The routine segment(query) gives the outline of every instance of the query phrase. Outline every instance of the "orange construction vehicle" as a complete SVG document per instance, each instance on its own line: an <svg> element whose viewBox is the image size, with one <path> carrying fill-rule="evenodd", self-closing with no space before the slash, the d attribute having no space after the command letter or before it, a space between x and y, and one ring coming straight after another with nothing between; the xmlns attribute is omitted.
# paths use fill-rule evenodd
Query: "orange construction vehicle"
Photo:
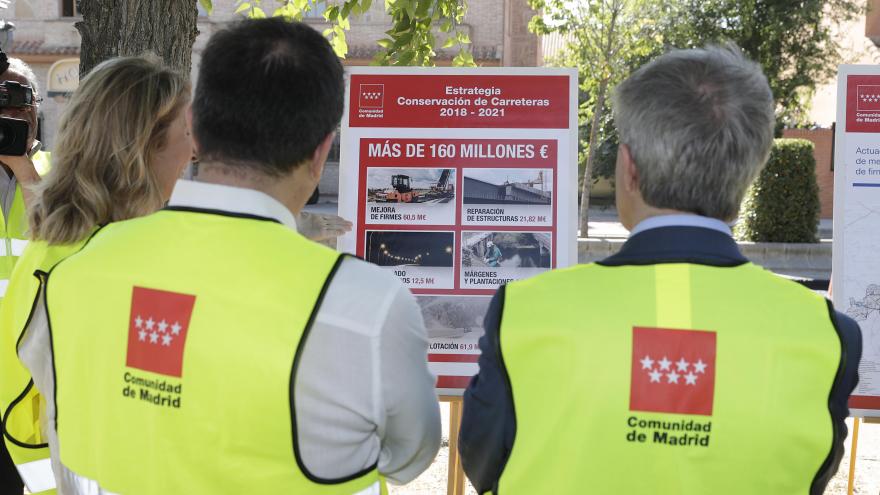
<svg viewBox="0 0 880 495"><path fill-rule="evenodd" d="M411 188L410 181L410 177L406 175L392 175L392 185L393 189L385 193L385 201L389 202L410 203L419 201L419 193Z"/></svg>
<svg viewBox="0 0 880 495"><path fill-rule="evenodd" d="M376 202L401 203L420 203L443 199L450 200L454 194L454 186L450 184L451 169L443 169L440 176L439 180L428 188L414 189L411 186L411 177L407 175L393 175L391 179L391 184L392 188L376 194Z"/></svg>

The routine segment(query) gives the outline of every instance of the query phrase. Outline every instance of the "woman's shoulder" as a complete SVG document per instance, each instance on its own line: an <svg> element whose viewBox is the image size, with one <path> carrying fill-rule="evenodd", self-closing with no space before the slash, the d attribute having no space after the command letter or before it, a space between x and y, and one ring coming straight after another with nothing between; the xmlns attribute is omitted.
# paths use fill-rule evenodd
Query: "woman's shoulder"
<svg viewBox="0 0 880 495"><path fill-rule="evenodd" d="M32 276L35 270L47 272L59 262L77 252L84 245L85 240L70 244L49 244L48 242L40 240L33 240L28 243L21 255L16 262L13 272L13 281L16 277L16 273L23 273L28 277Z"/></svg>

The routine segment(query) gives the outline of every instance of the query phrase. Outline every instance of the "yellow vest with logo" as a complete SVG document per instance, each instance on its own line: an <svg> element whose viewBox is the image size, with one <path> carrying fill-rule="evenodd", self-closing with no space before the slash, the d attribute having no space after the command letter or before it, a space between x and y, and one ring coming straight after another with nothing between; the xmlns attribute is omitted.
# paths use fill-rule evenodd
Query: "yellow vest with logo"
<svg viewBox="0 0 880 495"><path fill-rule="evenodd" d="M50 323L56 383L55 405L60 461L70 472L111 492L136 495L278 493L341 494L377 494L386 490L375 465L340 480L323 480L309 473L300 459L292 385L295 381L299 356L324 293L341 258L338 253L310 241L273 220L204 212L167 209L149 216L109 225L98 232L82 250L55 266L46 282L46 302ZM147 349L147 358L138 358L133 349ZM179 301L189 301L190 315L180 308ZM155 370L175 361L180 368ZM164 354L176 348L183 354Z"/></svg>
<svg viewBox="0 0 880 495"><path fill-rule="evenodd" d="M590 263L507 285L499 336L501 356L509 377L516 418L516 439L498 485L498 494L783 494L808 494L819 469L826 467L834 436L828 396L845 355L825 299L752 264L730 267L672 264L609 267Z"/></svg>

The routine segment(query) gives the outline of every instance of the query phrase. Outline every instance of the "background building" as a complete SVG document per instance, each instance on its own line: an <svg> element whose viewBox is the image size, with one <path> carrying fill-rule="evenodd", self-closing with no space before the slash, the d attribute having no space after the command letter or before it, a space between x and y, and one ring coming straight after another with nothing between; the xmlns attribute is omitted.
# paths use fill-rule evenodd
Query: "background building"
<svg viewBox="0 0 880 495"><path fill-rule="evenodd" d="M20 58L32 66L37 76L44 101L41 107L41 138L47 149L52 148L60 114L66 103L66 95L77 86L80 45L80 36L74 25L80 18L76 8L77 0L9 0L9 8L0 11L0 17L16 25L13 31L0 32L0 41L11 56ZM528 32L527 25L533 14L526 0L471 0L462 27L472 41L470 48L477 64L481 66L537 66L540 60L540 38ZM372 8L362 16L351 20L352 29L347 33L349 52L343 63L348 66L368 65L378 50L377 42L392 26L390 17L384 13L384 2L373 2ZM198 37L194 43L191 75L195 83L202 51L211 35L229 23L242 18L244 14L234 14L239 2L235 0L214 0L214 10L210 16L199 6ZM336 194L338 187L338 144L332 152L321 186L322 194ZM304 21L315 25L319 32L328 26L322 17L323 8L310 12ZM439 53L437 65L449 65L455 54L454 50Z"/></svg>

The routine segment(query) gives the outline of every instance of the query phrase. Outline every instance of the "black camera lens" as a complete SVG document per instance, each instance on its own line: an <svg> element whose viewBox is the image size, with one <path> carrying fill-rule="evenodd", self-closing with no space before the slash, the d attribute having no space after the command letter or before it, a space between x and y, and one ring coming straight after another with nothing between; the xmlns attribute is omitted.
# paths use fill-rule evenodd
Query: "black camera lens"
<svg viewBox="0 0 880 495"><path fill-rule="evenodd" d="M0 120L0 149L6 149L13 148L16 140L16 136L10 127L10 123Z"/></svg>
<svg viewBox="0 0 880 495"><path fill-rule="evenodd" d="M28 127L28 123L24 120L5 117L0 117L0 155L21 156L25 154L27 150Z"/></svg>

